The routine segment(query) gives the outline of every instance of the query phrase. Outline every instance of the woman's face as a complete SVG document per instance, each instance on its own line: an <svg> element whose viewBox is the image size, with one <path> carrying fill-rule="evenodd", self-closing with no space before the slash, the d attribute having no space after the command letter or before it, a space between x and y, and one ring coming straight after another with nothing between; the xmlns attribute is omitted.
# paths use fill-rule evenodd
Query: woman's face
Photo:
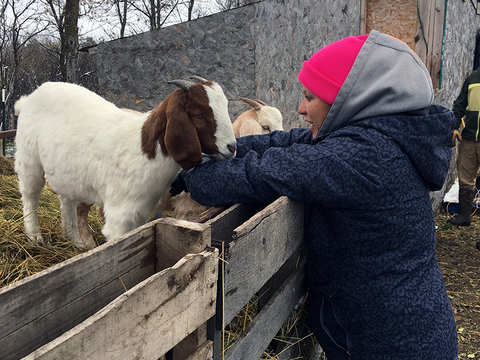
<svg viewBox="0 0 480 360"><path fill-rule="evenodd" d="M317 135L319 130L324 121L326 116L332 106L319 98L311 92L303 85L303 88L304 97L298 109L298 113L305 116L305 121L311 124L309 129L313 134L314 139Z"/></svg>

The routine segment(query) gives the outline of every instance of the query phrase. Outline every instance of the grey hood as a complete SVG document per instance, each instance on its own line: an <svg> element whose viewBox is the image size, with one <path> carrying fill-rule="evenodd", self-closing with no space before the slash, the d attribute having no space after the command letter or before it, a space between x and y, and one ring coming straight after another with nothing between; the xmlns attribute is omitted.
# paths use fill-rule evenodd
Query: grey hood
<svg viewBox="0 0 480 360"><path fill-rule="evenodd" d="M434 96L433 88L430 76L422 61L417 56L404 42L385 34L372 30L361 49L346 79L337 96L316 137L326 135L337 129L369 117L397 114L409 111L423 109L432 104Z"/></svg>

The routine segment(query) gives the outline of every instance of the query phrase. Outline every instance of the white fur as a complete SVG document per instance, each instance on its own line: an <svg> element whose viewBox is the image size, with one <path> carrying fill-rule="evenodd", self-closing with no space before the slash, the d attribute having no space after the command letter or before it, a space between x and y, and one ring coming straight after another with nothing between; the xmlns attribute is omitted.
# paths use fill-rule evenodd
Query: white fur
<svg viewBox="0 0 480 360"><path fill-rule="evenodd" d="M15 106L19 115L16 142L17 148L15 166L24 205L25 230L30 240L38 242L43 241L38 223L37 210L39 196L47 178L52 189L60 196L63 232L79 247L92 248L94 244L83 242L79 236L76 214L77 202L102 206L105 214L105 225L102 231L108 241L139 226L147 221L160 198L165 192L181 167L169 156L163 155L158 144L155 159L148 159L141 149L141 130L150 113L137 113L124 111L97 95L77 85L62 83L45 83L29 96L18 101ZM228 144L235 144L228 112L222 111L222 107L226 107L226 102L216 103L218 88L223 96L219 85L217 89L207 90L214 109L218 135L216 144L224 158L233 156L228 150Z"/></svg>

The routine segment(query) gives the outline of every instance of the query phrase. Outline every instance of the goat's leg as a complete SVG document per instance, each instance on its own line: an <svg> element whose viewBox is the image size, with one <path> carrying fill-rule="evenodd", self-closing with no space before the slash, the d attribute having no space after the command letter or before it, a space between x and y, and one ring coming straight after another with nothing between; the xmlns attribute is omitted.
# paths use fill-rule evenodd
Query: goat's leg
<svg viewBox="0 0 480 360"><path fill-rule="evenodd" d="M43 238L41 234L38 219L38 208L41 191L45 185L45 181L43 169L40 167L31 166L29 170L20 166L16 168L19 180L19 190L22 196L25 232L29 240L35 243L43 243Z"/></svg>
<svg viewBox="0 0 480 360"><path fill-rule="evenodd" d="M105 220L105 224L102 231L107 241L111 240L120 236L127 232L131 231L141 225L145 224L149 216L143 217L131 209L125 209L125 210L113 207L111 207L106 203L104 207Z"/></svg>
<svg viewBox="0 0 480 360"><path fill-rule="evenodd" d="M88 214L91 206L84 203L77 203L77 218L79 234L81 241L85 244L87 244L87 248L94 248L95 244L92 234L88 225ZM94 244L93 247L91 244Z"/></svg>
<svg viewBox="0 0 480 360"><path fill-rule="evenodd" d="M93 249L96 245L92 236L82 239L80 235L79 230L77 218L77 202L69 199L63 196L59 196L61 210L62 228L64 235L78 247L84 249Z"/></svg>

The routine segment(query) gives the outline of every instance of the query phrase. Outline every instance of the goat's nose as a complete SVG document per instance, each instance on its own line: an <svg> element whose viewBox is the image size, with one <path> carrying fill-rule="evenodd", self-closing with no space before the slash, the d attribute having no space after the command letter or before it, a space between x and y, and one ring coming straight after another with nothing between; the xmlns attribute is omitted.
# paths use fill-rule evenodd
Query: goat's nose
<svg viewBox="0 0 480 360"><path fill-rule="evenodd" d="M232 154L234 155L236 151L236 143L232 144L230 144L227 146L229 150L231 153Z"/></svg>

